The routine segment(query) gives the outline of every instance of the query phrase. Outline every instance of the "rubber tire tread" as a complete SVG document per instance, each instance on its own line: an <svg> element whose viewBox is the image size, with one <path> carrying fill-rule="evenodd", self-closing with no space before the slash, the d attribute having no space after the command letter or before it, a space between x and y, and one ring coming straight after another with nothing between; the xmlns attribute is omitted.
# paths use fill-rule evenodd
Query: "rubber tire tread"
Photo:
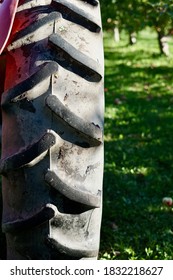
<svg viewBox="0 0 173 280"><path fill-rule="evenodd" d="M44 0L40 5L34 0L20 2L11 37L12 41L7 48L6 53L7 58L6 71L5 91L2 97L2 115L3 119L2 138L2 155L0 165L0 170L3 177L2 183L3 195L3 229L6 235L7 245L7 259L70 259L97 258L99 250L102 207L100 201L102 190L103 162L103 109L104 105L103 96L103 54L102 37L99 2L94 0L82 1L75 0L66 7L58 1ZM52 184L50 177L46 182L46 174L54 174L58 181L69 190L71 184L74 194L68 195ZM53 105L49 106L48 100L53 96L62 109L60 113ZM87 100L85 113L75 102L80 94L79 105ZM66 30L69 26L72 30L73 34L66 38ZM98 57L93 58L93 43L99 54ZM91 111L95 108L95 113L86 118L86 114L91 112L87 107L91 107ZM79 187L82 197L78 196L73 198ZM82 42L75 44L72 35L75 34L77 40ZM60 100L58 101L59 96L57 79L60 84ZM76 87L76 92L69 88L73 83ZM85 192L90 201L86 202L83 196ZM84 39L80 37L82 33L89 35ZM94 31L91 26L100 26ZM72 15L65 13L72 9ZM63 183L64 176L69 178ZM84 176L82 170L87 169ZM70 91L70 101L67 100L69 95ZM92 105L97 100L98 104ZM97 17L93 17L96 11ZM93 181L93 188L90 186Z"/></svg>

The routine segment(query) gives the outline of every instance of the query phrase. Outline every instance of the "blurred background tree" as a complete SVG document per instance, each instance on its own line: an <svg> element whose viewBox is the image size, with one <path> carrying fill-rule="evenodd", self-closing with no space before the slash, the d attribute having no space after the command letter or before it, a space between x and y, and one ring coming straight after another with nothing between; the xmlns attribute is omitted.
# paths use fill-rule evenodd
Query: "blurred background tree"
<svg viewBox="0 0 173 280"><path fill-rule="evenodd" d="M168 56L169 54L169 44L168 46L169 37L173 29L173 0L167 0L163 1L153 0L101 0L103 27L106 29L110 29L114 30L115 41L119 41L119 33L122 30L126 30L129 35L129 44L134 44L137 40L137 33L141 30L148 26L155 29L157 33L158 42L161 54Z"/></svg>

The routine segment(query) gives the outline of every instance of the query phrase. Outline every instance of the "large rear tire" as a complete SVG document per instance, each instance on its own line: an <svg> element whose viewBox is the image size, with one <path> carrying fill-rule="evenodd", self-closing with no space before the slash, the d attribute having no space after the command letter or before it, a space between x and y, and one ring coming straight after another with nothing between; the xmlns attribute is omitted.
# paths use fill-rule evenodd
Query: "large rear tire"
<svg viewBox="0 0 173 280"><path fill-rule="evenodd" d="M94 0L30 0L21 0L17 12L12 35L12 41L7 49L5 91L2 97L2 116L3 120L2 135L2 156L0 170L3 177L3 219L2 228L6 235L7 243L7 259L70 259L97 258L99 249L102 206L103 142L103 111L104 107L103 86L103 54L102 37L99 2Z"/></svg>

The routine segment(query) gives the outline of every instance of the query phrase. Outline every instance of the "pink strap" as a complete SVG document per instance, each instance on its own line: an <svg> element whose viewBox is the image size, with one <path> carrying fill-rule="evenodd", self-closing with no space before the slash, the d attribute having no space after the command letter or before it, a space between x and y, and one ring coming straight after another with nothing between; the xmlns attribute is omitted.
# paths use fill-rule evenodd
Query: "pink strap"
<svg viewBox="0 0 173 280"><path fill-rule="evenodd" d="M5 1L0 1L0 54L1 54L5 47L9 38L10 34L13 24L19 0L3 0Z"/></svg>

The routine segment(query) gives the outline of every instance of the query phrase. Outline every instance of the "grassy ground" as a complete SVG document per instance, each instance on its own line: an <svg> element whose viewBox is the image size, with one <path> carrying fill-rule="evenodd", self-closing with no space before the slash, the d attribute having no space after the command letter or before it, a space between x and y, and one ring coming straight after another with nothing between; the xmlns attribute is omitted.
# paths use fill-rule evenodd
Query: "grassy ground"
<svg viewBox="0 0 173 280"><path fill-rule="evenodd" d="M100 259L152 259L173 259L173 210L162 205L162 197L167 196L173 197L173 47L171 47L172 55L168 58L160 57L155 33L145 30L139 34L138 44L131 46L127 46L128 40L124 33L120 43L114 44L112 33L105 33L105 95L106 101L105 124L105 163L104 186L104 205L101 240L101 246Z"/></svg>

